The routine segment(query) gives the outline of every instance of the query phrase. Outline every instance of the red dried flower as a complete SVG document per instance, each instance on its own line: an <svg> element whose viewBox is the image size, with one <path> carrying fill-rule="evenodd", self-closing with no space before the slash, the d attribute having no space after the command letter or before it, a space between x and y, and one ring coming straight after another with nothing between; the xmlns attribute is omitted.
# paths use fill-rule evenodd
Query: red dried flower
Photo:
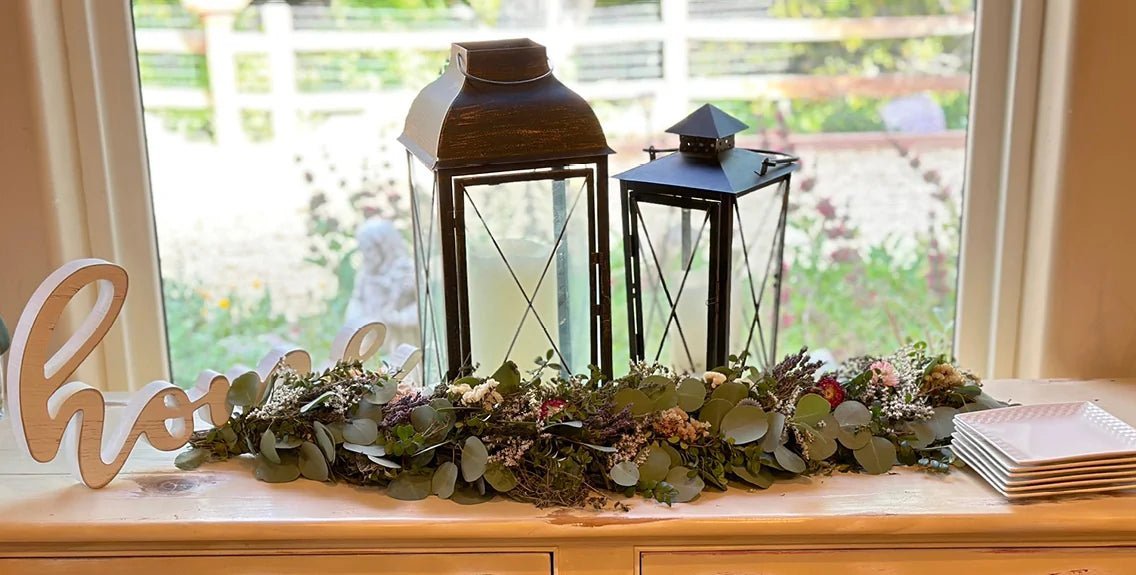
<svg viewBox="0 0 1136 575"><path fill-rule="evenodd" d="M829 402L830 406L834 409L846 399L845 391L835 377L829 376L825 376L819 381L818 386L823 397Z"/></svg>
<svg viewBox="0 0 1136 575"><path fill-rule="evenodd" d="M562 411L567 404L563 399L550 399L543 402L539 408L539 415L542 420L557 414Z"/></svg>

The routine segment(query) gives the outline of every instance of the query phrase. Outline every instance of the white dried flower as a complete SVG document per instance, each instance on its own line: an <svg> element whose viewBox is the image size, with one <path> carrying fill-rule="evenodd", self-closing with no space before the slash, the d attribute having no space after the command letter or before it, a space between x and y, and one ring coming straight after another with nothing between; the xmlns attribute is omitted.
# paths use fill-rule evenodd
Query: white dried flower
<svg viewBox="0 0 1136 575"><path fill-rule="evenodd" d="M709 385L711 389L714 389L726 382L726 376L722 373L711 371L703 373L703 380Z"/></svg>

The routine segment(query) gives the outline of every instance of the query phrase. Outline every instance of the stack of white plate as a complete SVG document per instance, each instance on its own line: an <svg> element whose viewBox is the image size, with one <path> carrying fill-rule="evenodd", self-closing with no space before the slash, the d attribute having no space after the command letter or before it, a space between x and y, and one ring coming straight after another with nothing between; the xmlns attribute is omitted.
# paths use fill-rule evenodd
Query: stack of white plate
<svg viewBox="0 0 1136 575"><path fill-rule="evenodd" d="M952 440L953 452L1008 499L1020 499L1136 489L1136 429L1090 402L1021 406L957 414Z"/></svg>

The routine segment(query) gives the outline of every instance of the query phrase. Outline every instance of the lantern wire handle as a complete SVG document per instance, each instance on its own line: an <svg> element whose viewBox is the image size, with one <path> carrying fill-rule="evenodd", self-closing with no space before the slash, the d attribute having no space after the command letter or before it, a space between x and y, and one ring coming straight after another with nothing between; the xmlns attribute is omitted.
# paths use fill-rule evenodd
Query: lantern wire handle
<svg viewBox="0 0 1136 575"><path fill-rule="evenodd" d="M786 153L775 151L761 149L745 148L746 150L762 154L767 157L763 159L761 169L754 172L760 176L765 176L769 168L781 165L786 165L800 162L800 158Z"/></svg>
<svg viewBox="0 0 1136 575"><path fill-rule="evenodd" d="M498 85L517 85L531 83L543 79L552 75L553 71L553 67L550 61L548 63L548 71L529 79L511 81L493 80L476 76L468 72L465 65L464 57L461 53L457 53L457 66L462 75L470 79L486 83Z"/></svg>

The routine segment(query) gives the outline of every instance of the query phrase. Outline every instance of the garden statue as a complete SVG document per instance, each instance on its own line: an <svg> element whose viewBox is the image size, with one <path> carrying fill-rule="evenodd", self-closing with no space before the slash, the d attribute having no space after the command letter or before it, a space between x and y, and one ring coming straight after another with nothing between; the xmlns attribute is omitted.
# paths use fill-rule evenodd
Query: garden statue
<svg viewBox="0 0 1136 575"><path fill-rule="evenodd" d="M357 233L358 248L362 258L351 299L348 305L345 318L348 322L362 318L372 319L383 322L388 328L387 340L389 351L404 343L418 344L417 298L414 260L405 239L391 222L373 217L362 224Z"/></svg>

